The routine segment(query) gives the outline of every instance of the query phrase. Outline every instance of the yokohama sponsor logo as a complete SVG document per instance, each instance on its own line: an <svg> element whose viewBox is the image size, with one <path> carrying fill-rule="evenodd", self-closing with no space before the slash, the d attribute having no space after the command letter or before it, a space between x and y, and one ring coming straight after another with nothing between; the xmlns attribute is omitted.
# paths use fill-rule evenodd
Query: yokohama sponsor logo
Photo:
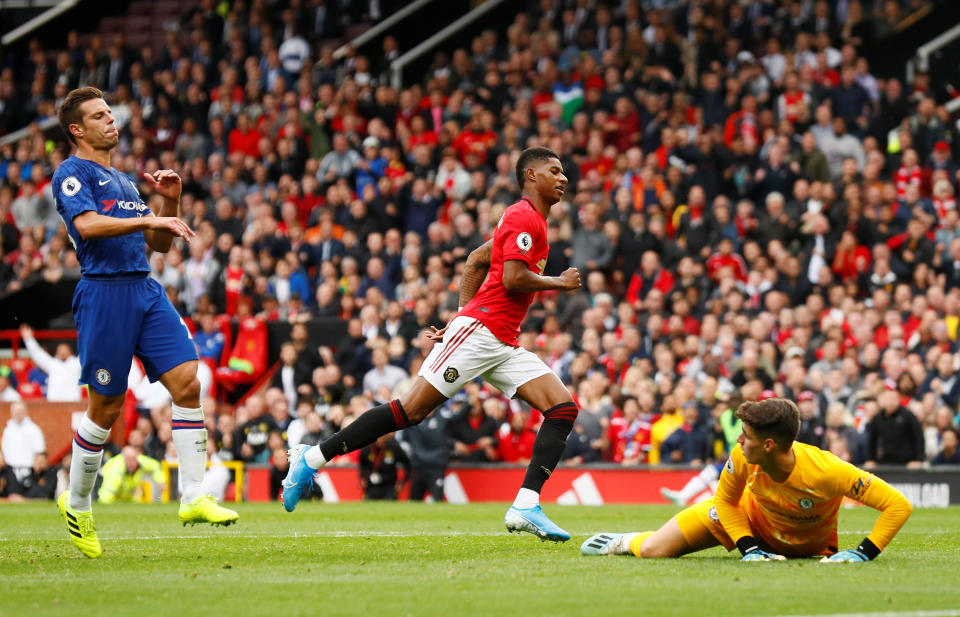
<svg viewBox="0 0 960 617"><path fill-rule="evenodd" d="M134 210L142 213L148 210L147 205L143 202L126 201L122 200L118 200L115 206L125 210Z"/></svg>
<svg viewBox="0 0 960 617"><path fill-rule="evenodd" d="M121 200L117 200L102 200L101 202L104 206L103 212L107 212L111 210L115 207L125 210L132 211L136 211L141 214L148 210L148 206L142 201L138 202Z"/></svg>

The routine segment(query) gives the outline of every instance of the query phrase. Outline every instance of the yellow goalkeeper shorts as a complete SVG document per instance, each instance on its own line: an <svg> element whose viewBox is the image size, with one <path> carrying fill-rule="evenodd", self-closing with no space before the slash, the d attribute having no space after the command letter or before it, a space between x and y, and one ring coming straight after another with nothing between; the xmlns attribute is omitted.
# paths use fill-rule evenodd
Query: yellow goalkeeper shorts
<svg viewBox="0 0 960 617"><path fill-rule="evenodd" d="M675 517L683 535L689 544L694 547L700 547L712 544L711 537L721 544L729 551L734 549L735 545L721 524L714 505L713 499L709 499L689 507L679 513Z"/></svg>

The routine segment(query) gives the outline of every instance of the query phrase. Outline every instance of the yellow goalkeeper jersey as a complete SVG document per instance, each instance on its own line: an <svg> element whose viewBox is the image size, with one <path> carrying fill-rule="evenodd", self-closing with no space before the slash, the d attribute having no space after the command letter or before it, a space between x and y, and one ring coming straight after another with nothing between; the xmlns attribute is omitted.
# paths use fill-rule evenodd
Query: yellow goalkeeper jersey
<svg viewBox="0 0 960 617"><path fill-rule="evenodd" d="M880 478L841 460L832 454L810 445L794 443L795 467L784 483L777 483L757 465L748 464L739 445L733 449L719 481L719 485L713 501L721 524L734 543L744 536L752 536L762 540L773 550L788 556L809 556L836 552L838 511L845 496L882 511L868 537L879 549L883 550L911 514L912 507L903 495Z"/></svg>

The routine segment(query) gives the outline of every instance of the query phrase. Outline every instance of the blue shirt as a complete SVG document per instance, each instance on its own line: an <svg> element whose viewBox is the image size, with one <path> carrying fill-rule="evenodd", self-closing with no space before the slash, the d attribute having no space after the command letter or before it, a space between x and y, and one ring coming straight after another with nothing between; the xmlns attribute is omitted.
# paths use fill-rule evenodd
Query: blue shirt
<svg viewBox="0 0 960 617"><path fill-rule="evenodd" d="M150 211L140 196L136 186L129 176L113 168L106 168L92 161L71 156L58 167L53 176L51 187L55 196L57 208L77 252L82 274L87 275L105 275L139 273L149 273L150 269L145 253L145 241L142 231L114 237L84 240L72 222L75 217L87 211L94 211L101 215L117 218L131 218L149 215Z"/></svg>
<svg viewBox="0 0 960 617"><path fill-rule="evenodd" d="M223 333L218 330L208 334L203 329L198 329L193 336L196 343L199 349L199 355L203 357L210 358L219 363L225 343L225 337Z"/></svg>

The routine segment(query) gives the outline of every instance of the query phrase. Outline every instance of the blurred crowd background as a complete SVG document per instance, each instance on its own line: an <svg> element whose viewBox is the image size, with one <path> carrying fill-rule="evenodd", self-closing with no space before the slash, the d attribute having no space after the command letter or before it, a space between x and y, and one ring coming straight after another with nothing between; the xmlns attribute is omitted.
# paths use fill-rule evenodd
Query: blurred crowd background
<svg viewBox="0 0 960 617"><path fill-rule="evenodd" d="M203 365L211 451L218 459L270 463L281 479L288 445L318 442L373 405L390 399L408 387L431 347L422 331L444 325L457 311L459 279L467 255L491 236L504 209L520 198L513 168L522 148L541 144L559 152L571 187L548 219L550 253L546 275L577 266L585 282L581 292L538 294L519 341L542 357L570 388L582 410L565 455L566 463L699 464L722 459L738 433L730 411L741 401L781 395L798 401L804 419L800 438L858 464L958 464L960 273L957 125L946 110L947 89L920 70L907 81L904 64L874 75L867 55L927 3L921 0L610 0L542 0L517 3L514 21L438 52L420 77L396 87L389 78L389 63L404 51L390 35L374 53L334 57L332 39L351 19L375 21L393 7L381 1L204 2L185 14L161 47L132 48L123 37L71 33L59 46L30 41L28 53L4 56L0 76L0 133L28 126L26 137L0 147L0 294L16 294L37 283L77 279L78 264L55 206L49 177L70 152L64 138L39 129L70 89L90 84L103 88L121 133L112 164L132 177L166 167L183 176L182 216L199 234L195 241L149 257L153 273L193 330ZM395 467L412 467L417 491L431 491L449 462L526 462L540 414L478 382L468 386L424 424L378 443L355 456L368 495L389 497L396 488ZM31 367L0 367L0 399L79 400L78 363L70 343L45 350L25 327ZM171 455L168 399L133 369L130 382L139 408L128 441L157 460ZM35 486L46 467L42 437L30 454L7 452L8 434L28 430L23 416L4 431L5 486ZM272 321L290 324L274 376L235 406L231 404L268 368L262 338ZM309 333L318 320L342 320L343 338L318 341Z"/></svg>

